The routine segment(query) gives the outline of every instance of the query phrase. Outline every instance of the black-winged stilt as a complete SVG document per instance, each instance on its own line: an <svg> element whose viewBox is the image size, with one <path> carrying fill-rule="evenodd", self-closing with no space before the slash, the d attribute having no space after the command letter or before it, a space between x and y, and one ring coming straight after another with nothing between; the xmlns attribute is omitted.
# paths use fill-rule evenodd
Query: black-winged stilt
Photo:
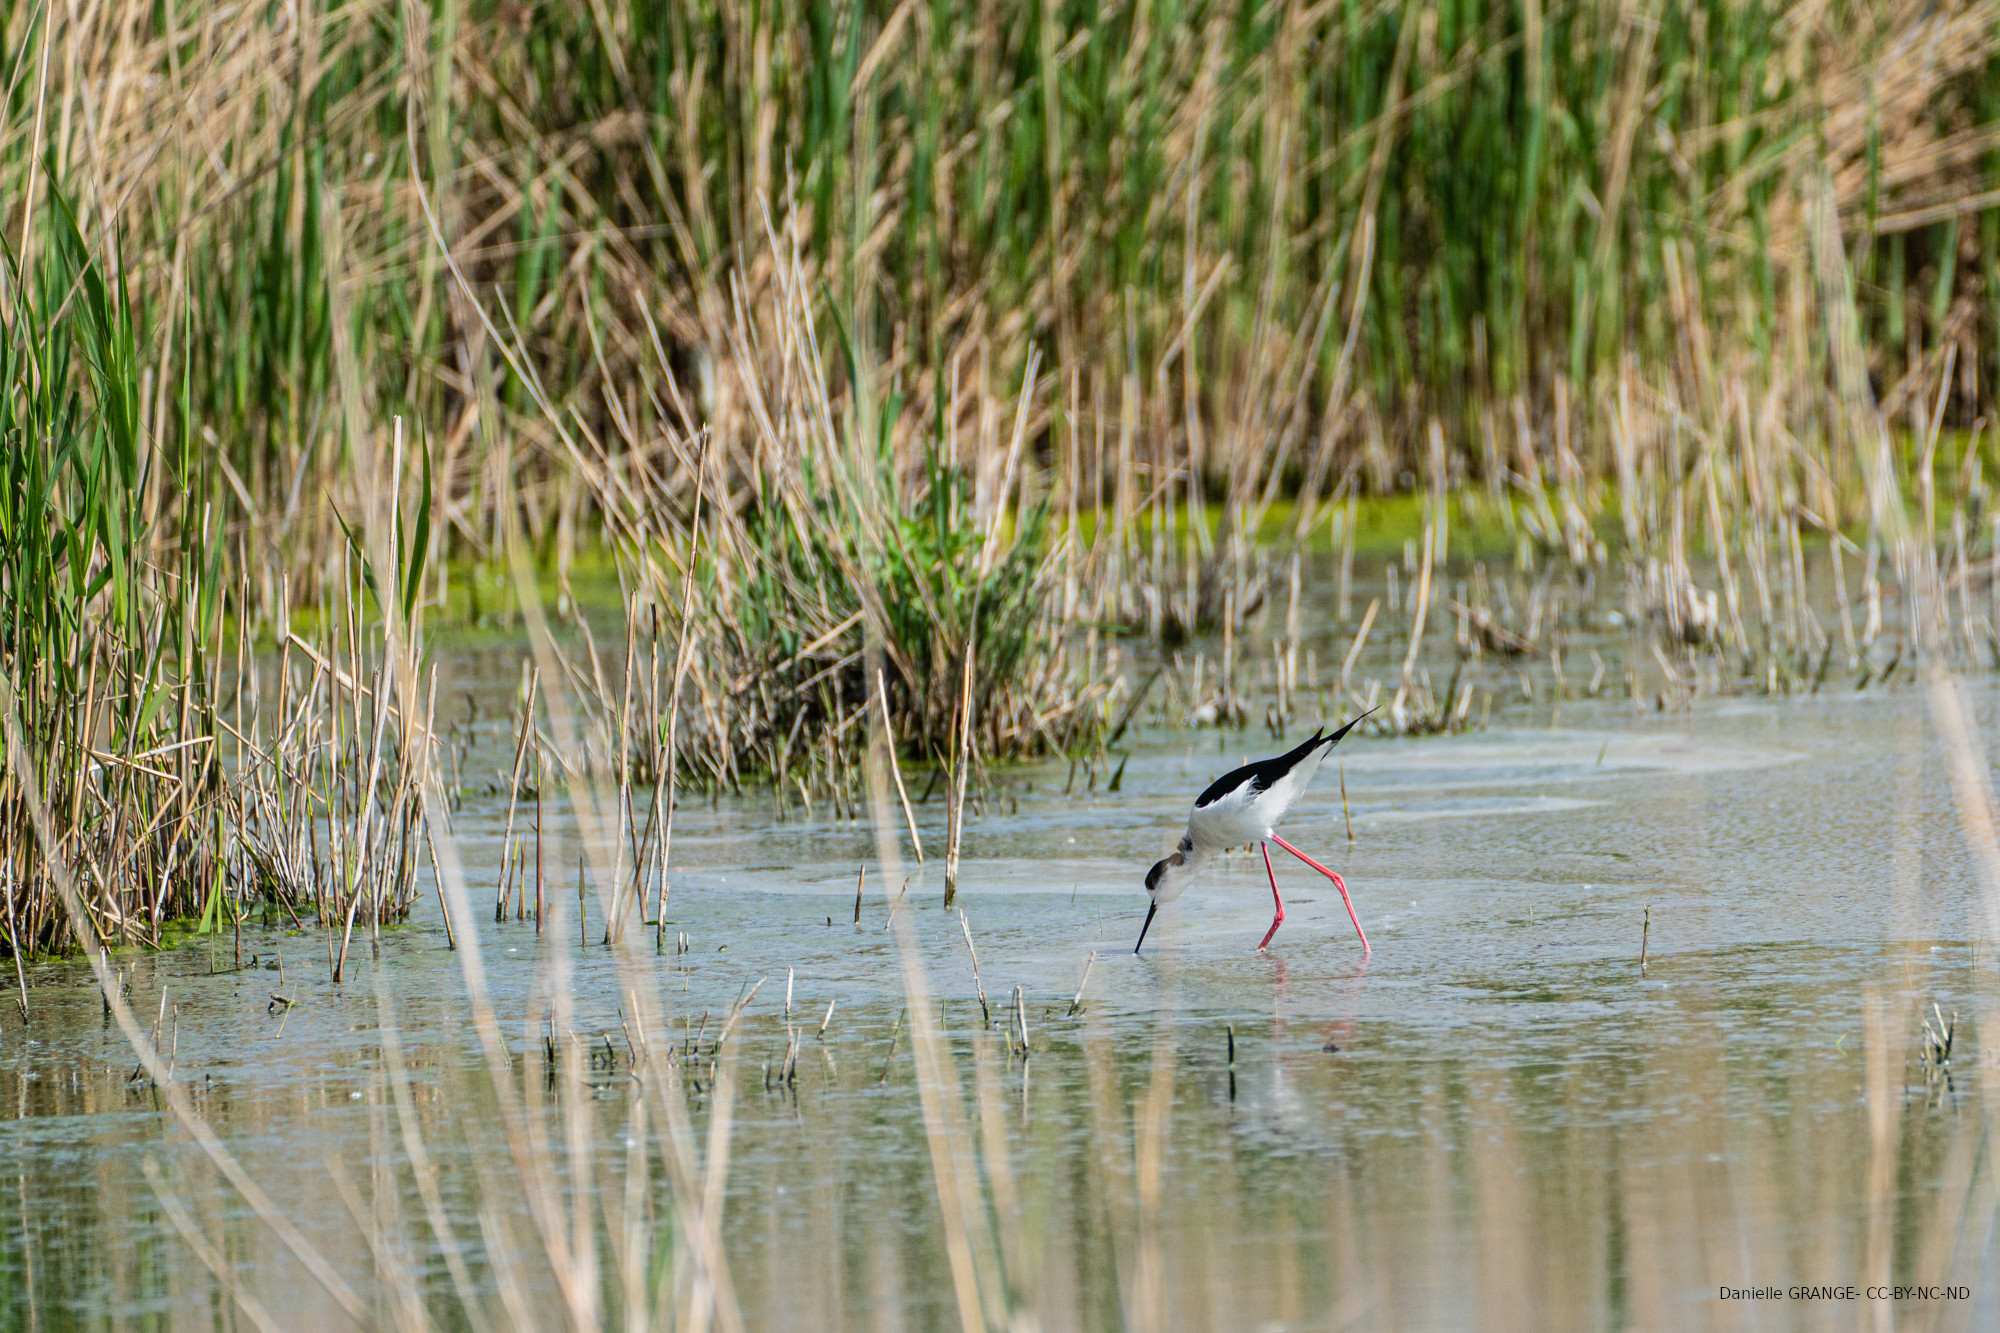
<svg viewBox="0 0 2000 1333"><path fill-rule="evenodd" d="M1134 954L1138 953L1159 905L1178 898L1202 867L1223 849L1257 842L1262 851L1274 898L1275 918L1257 949L1264 950L1285 918L1268 851L1273 842L1331 880L1340 893L1366 952L1372 952L1341 877L1280 837L1274 827L1307 788L1326 754L1369 714L1364 713L1328 736L1317 730L1310 739L1281 756L1245 765L1216 780L1197 798L1178 849L1153 867L1145 880L1152 901Z"/></svg>

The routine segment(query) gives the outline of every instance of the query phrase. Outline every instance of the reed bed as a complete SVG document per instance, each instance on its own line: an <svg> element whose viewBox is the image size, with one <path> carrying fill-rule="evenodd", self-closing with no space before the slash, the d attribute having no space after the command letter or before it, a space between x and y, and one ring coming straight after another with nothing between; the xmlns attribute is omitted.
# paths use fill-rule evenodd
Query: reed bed
<svg viewBox="0 0 2000 1333"><path fill-rule="evenodd" d="M222 520L209 510L164 510L158 500L193 466L190 456L157 447L146 414L163 407L145 396L132 311L115 279L96 264L59 191L42 197L52 239L30 267L10 252L0 262L0 628L0 888L4 888L6 943L14 958L68 944L72 928L55 904L49 857L72 859L87 882L96 932L115 942L159 944L169 926L190 919L212 929L227 916L228 796L213 721L220 698L217 665L227 648L220 612L227 594ZM55 830L53 851L32 837L25 792L41 789Z"/></svg>
<svg viewBox="0 0 2000 1333"><path fill-rule="evenodd" d="M308 5L244 16L11 6L0 163L18 272L92 253L128 327L118 401L141 472L147 574L201 594L203 632L149 635L221 664L224 606L267 648L343 632L350 683L285 684L405 769L415 717L378 725L347 616L358 572L351 518L371 503L395 419L436 481L406 527L421 534L406 620L439 615L504 569L521 604L547 574L567 619L578 552L603 542L621 561L626 649L534 666L571 679L594 751L555 757L562 776L612 773L625 827L667 827L674 790L771 785L785 801L860 805L862 733L881 718L912 778L978 792L988 759L1053 751L1110 774L1117 737L1146 720L1286 727L1382 704L1370 725L1412 735L1477 725L1497 695L1624 691L1662 707L1710 692L1876 682L1931 653L1963 668L1995 663L1993 515L1984 478L1995 367L1991 4L1870 2L1832 17L1790 6L1289 10L713 9L664 15L502 6ZM231 808L291 842L256 852L265 882L327 880L295 811L330 801L327 772L281 798L270 780ZM1374 621L1351 615L1360 514L1407 492L1419 505ZM1326 559L1338 559L1340 646L1311 642ZM1564 642L1611 627L1625 640L1583 672ZM185 724L113 751L123 759L218 732ZM1913 602L1912 560L1936 572L1951 594ZM1469 533L1506 538L1468 558Z"/></svg>
<svg viewBox="0 0 2000 1333"><path fill-rule="evenodd" d="M148 332L187 361L197 420L215 429L260 537L331 545L337 528L313 492L341 489L338 402L344 378L385 418L397 404L449 426L454 531L480 551L499 545L505 502L526 504L539 538L576 517L561 475L500 413L533 411L439 263L417 194L428 181L447 240L484 287L499 286L564 393L651 358L645 321L744 438L754 430L728 380L733 269L761 248L769 214L797 205L808 259L855 345L893 372L920 423L949 398L953 362L1015 380L1031 333L1064 388L1039 463L1059 490L1071 469L1107 492L1122 464L1173 496L1266 503L1272 472L1323 495L1357 457L1376 491L1423 472L1434 415L1455 471L1477 470L1483 412L1524 396L1539 419L1565 384L1587 414L1630 357L1659 366L1681 350L1676 310L1699 301L1707 347L1771 357L1789 324L1817 325L1810 196L1823 180L1855 274L1858 323L1884 387L1947 342L1968 347L1967 422L1995 355L1960 302L1991 302L1991 6L1873 0L1830 14L1782 3L1645 11L1610 3L1234 11L1230 6L912 9L874 3L807 11L725 4L674 15L479 5L305 5L224 24L198 11L135 15L11 6L6 170L29 181L52 154L93 236L128 229ZM1595 471L1612 463L1600 432L1577 456Z"/></svg>
<svg viewBox="0 0 2000 1333"><path fill-rule="evenodd" d="M640 380L655 431L606 400L618 436L600 440L576 413L565 423L549 402L546 418L591 492L620 558L630 624L650 642L627 644L627 679L644 652L649 730L672 737L678 759L707 786L740 787L745 770L765 775L782 791L832 791L836 805L856 803L850 775L878 717L912 758L943 760L962 751L1005 756L1073 744L1106 686L1066 669L1067 618L1051 602L1058 555L1048 549L1049 506L1021 492L1021 470L1036 404L1033 358L1013 404L992 396L972 403L992 437L981 447L948 433L914 456L895 394L878 404L850 347L845 372L854 394L836 404L809 278L794 247L768 308L739 307L732 335L733 376L751 395L758 434L735 452L717 429L683 408L677 429L666 406L686 402L668 357L659 355ZM604 713L629 716L608 694L593 646L591 674L571 671ZM796 215L786 223L794 238L804 229Z"/></svg>
<svg viewBox="0 0 2000 1333"><path fill-rule="evenodd" d="M87 236L125 236L137 326L156 397L175 385L203 461L186 503L213 505L264 625L338 582L339 510L358 498L350 440L400 414L424 424L440 455L439 555L500 562L515 526L558 569L612 517L545 420L532 379L603 439L712 431L717 493L779 508L748 467L795 357L776 344L743 354L744 319L806 299L843 348L819 358L833 418L884 436L906 477L949 435L976 489L996 486L1012 451L1020 497L1051 502L1049 534L1097 547L1103 589L1063 572L1063 595L1160 634L1209 628L1256 599L1255 545L1273 514L1302 541L1343 494L1508 487L1519 466L1531 540L1579 561L1612 488L1619 556L1677 561L1672 524L1644 491L1702 453L1685 421L1710 439L1727 526L1737 501L1775 513L1798 470L1820 523L1851 533L1865 512L1834 367L1843 330L1858 339L1858 369L1894 419L1925 399L1899 467L1915 465L1932 416L1969 429L1995 382L1991 4L1874 0L1832 13L1793 5L1363 6L1351 10L1030 6L938 11L874 3L801 11L724 4L674 15L502 5L302 5L225 23L199 12L9 7L10 93L0 147L10 198L26 198L46 163L68 186ZM510 364L475 302L495 296L534 371ZM685 399L653 410L663 363L676 369ZM1957 360L1940 412L1927 395L1946 348ZM1018 448L1007 406L1027 382L1033 404ZM1676 507L1699 528L1700 487ZM925 685L931 712L952 677Z"/></svg>
<svg viewBox="0 0 2000 1333"><path fill-rule="evenodd" d="M753 990L679 1042L638 922L663 953L676 793L762 784L917 839L904 772L946 788L948 895L989 760L1055 752L1116 787L1115 747L1133 724L1289 727L1379 706L1369 725L1403 735L1467 728L1509 683L1683 707L1702 693L1869 686L1921 665L1944 715L1952 670L2000 666L2000 523L1985 477L2000 356L1994 3L1392 6L530 6L444 2L224 9L4 6L0 293L0 654L6 665L0 875L23 1008L28 953L77 946L149 1081L215 1173L154 1182L159 1204L245 1320L270 1325L269 1296L232 1274L224 1201L353 1322L427 1327L434 1300L492 1323L740 1327L723 1206L745 1047L769 1053L765 1095L784 1097L810 1062L802 1022ZM1080 991L1039 1015L1016 987L956 1047L904 949L905 1003L854 1079L917 1081L938 1244L851 1256L830 1208L813 1271L865 1270L881 1293L945 1293L961 1326L1163 1324L1198 1307L1292 1318L1319 1293L1298 1269L1253 1293L1204 1259L1237 1213L1229 1177L1199 1177L1205 1120L1181 1110L1173 1024L1125 1066ZM331 1264L224 1145L104 960L114 943L161 943L173 921L232 933L259 900L325 944L330 979L348 982L355 939L405 918L428 882L452 930L477 1052L453 1092L498 1124L503 1153L413 1096L386 993L366 1181L330 1167L350 1249ZM439 732L426 626L497 568L529 628L495 913L552 934L535 1069L501 1030L451 822L453 745ZM1820 1258L1951 1257L1953 1213L1899 1220L1892 1176L1911 1123L1889 1093L1900 1046L1871 1026L1868 1125L1817 1163L1867 1162L1865 1226L1820 1233ZM1637 1166L1608 1194L1569 1180L1656 1286L1734 1275L1680 1244L1714 1205L1665 1167ZM1471 1193L1487 1224L1461 1241L1496 1309L1521 1310L1517 1128L1475 1078ZM571 935L617 959L623 1043L574 1032ZM592 543L616 553L624 621L603 651L569 583ZM1025 1106L1077 1090L1084 1162L1030 1154ZM1363 508L1416 497L1402 561L1357 552ZM468 1269L472 1227L444 1211L434 1160L464 1149L485 1268ZM1093 1223L1065 1253L1032 1225L1079 1178ZM1357 1236L1379 1183L1364 1176L1320 1203L1313 1225ZM1213 1226L1174 1223L1161 1200L1177 1160L1208 1192ZM1373 1256L1334 1244L1290 1254L1368 1292ZM1626 1311L1578 1278L1544 1314L1607 1323ZM1761 1176L1724 1181L1735 1220L1789 1207ZM1963 760L1962 818L1992 842L1984 780ZM1438 1150L1387 1174L1455 1197ZM623 1063L612 1138L587 1075ZM1725 1076L1701 1061L1638 1071L1634 1084ZM1336 587L1337 642L1310 623L1316 582ZM1941 1145L1969 1190L1972 1137Z"/></svg>
<svg viewBox="0 0 2000 1333"><path fill-rule="evenodd" d="M405 920L420 892L418 869L426 850L426 810L417 787L442 758L433 725L437 673L432 672L422 715L405 714L392 703L379 647L353 623L351 602L345 636L336 632L324 657L302 639L289 635L276 662L275 724L267 736L255 689L260 673L247 669L240 678L238 725L225 725L235 751L230 794L232 830L240 841L242 862L230 913L238 920L257 903L303 927L307 912L326 939L328 963L335 981L341 978L358 923L376 948L381 927Z"/></svg>

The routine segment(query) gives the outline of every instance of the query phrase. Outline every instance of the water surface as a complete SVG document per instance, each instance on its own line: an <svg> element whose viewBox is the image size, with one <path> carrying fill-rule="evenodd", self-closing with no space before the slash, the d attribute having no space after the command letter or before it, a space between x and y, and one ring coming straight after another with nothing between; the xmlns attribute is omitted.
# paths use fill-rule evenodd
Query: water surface
<svg viewBox="0 0 2000 1333"><path fill-rule="evenodd" d="M1280 747L1263 731L1157 731L1141 738L1116 794L1056 766L1002 772L968 827L958 915L942 909L943 806L918 807L930 861L882 864L872 827L747 801L690 806L677 818L664 954L632 928L688 1077L695 1135L707 1136L730 1078L724 1242L735 1297L750 1328L961 1328L940 1190L939 1134L956 1161L985 1319L1025 1327L1298 1328L1995 1326L2000 1270L1987 1081L1995 1061L1977 1014L1995 995L1992 954L1975 949L1979 886L1921 693L1873 692L1784 701L1707 701L1691 716L1571 702L1450 739L1350 739L1284 830L1345 875L1375 949L1365 958L1333 888L1288 857L1277 866L1289 913L1268 954L1253 952L1272 910L1260 857L1233 854L1161 919L1136 958L1144 870L1176 837L1190 797L1224 768ZM439 1327L561 1321L532 1233L434 898L333 987L322 934L257 923L233 938L120 959L132 1000L207 1122L388 1326L406 1289ZM0 1014L0 1308L8 1327L236 1325L241 1317L174 1227L145 1164L287 1328L351 1326L163 1109L82 967L59 960L30 968L30 1019ZM516 1057L511 1075L559 1140L575 1105L591 1137L561 1153L564 1200L582 1196L608 1307L617 1309L628 1271L670 1271L675 1240L657 1154L636 1175L628 1002L595 899L577 927L573 836L552 880L549 929L474 913L494 1002ZM481 1306L464 1312L427 1225L382 1036L392 1012L426 1157ZM951 1054L953 1120L923 1107L895 916L907 928ZM455 829L474 891L491 892L504 800L469 789ZM1718 1289L1889 1283L1950 1289L1904 1301L1723 1300ZM1919 1061L1931 1005L1960 1021L1949 1073ZM725 1013L761 980L720 1060L706 1060ZM615 1233L635 1207L658 1224L623 1258ZM552 985L571 998L548 1070ZM1976 694L1985 735L2000 727L2000 692Z"/></svg>

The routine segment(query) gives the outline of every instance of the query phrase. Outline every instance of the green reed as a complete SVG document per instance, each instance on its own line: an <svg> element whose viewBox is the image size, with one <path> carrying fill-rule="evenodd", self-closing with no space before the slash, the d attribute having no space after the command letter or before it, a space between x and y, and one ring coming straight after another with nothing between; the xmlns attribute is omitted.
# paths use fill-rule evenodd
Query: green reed
<svg viewBox="0 0 2000 1333"><path fill-rule="evenodd" d="M42 849L30 830L21 782L41 783L68 854L92 866L101 931L117 941L157 940L162 921L201 914L208 929L219 925L221 823L215 812L211 641L220 630L222 549L211 510L188 503L162 516L161 494L199 495L203 478L190 450L171 458L152 446L144 419L148 407L126 286L88 245L64 196L51 187L42 201L32 264L10 248L0 269L6 300L0 323L0 662L7 680L8 735L18 743L0 779L0 862L6 867L8 947L14 954L55 946L65 937Z"/></svg>
<svg viewBox="0 0 2000 1333"><path fill-rule="evenodd" d="M1081 375L1080 412L1114 411L1125 376L1143 388L1138 466L1157 480L1185 461L1215 489L1270 467L1297 487L1312 438L1345 434L1375 489L1399 489L1424 468L1424 420L1441 417L1454 475L1478 470L1480 407L1523 394L1539 420L1560 378L1581 398L1628 361L1665 368L1688 354L1668 250L1692 240L1680 282L1709 309L1709 348L1771 357L1796 309L1786 285L1807 260L1800 191L1824 172L1835 190L1864 338L1885 383L1950 339L1968 339L1968 422L2000 367L1978 312L1995 309L1995 212L1955 201L1992 180L1992 6L1967 2L1914 16L1881 1L1820 19L1790 3L1339 5L736 3L603 9L442 1L428 6L304 5L217 29L192 5L165 6L122 32L108 15L0 7L15 58L0 136L0 179L23 184L46 149L74 188L86 227L126 230L139 328L237 478L230 492L267 559L337 541L323 498L346 487L353 409L379 422L400 410L438 422L474 504L453 542L480 557L499 545L498 507L520 503L539 542L560 504L566 479L508 437L530 397L496 362L440 263L412 187L427 182L447 237L479 289L502 294L559 397L594 378L587 326L609 314L613 373L644 354L649 314L685 371L712 363L725 349L729 273L763 249L766 218L799 206L804 259L859 343L888 365L919 420L937 416L953 363L984 349L1016 368L1032 335L1058 382ZM1068 405L1057 403L1037 458L1053 469ZM1608 471L1601 435L1582 460Z"/></svg>
<svg viewBox="0 0 2000 1333"><path fill-rule="evenodd" d="M655 633L731 648L693 742L716 784L812 754L827 787L850 765L874 648L906 753L949 752L970 643L977 691L1007 680L1015 701L981 713L984 748L1071 748L1114 716L1105 633L1240 632L1290 545L1351 539L1356 496L1422 492L1414 538L1447 593L1452 506L1498 520L1522 567L1590 574L1624 560L1638 618L1661 625L1670 676L1710 653L1720 676L1777 687L1824 676L1833 635L1806 606L1807 552L1838 530L1839 640L1851 670L1916 613L1881 605L1884 561L1905 562L1870 462L1883 454L1940 567L1968 570L1992 554L1978 421L1995 392L2000 226L1986 192L2000 163L1991 0L1922 7L1858 0L1833 14L1789 3L1340 5L716 3L662 7L316 3L218 18L184 2L133 13L2 3L0 225L30 275L69 244L29 202L60 181L88 252L120 255L100 344L106 450L64 494L128 497L100 526L111 607L152 607L119 569L138 520L162 565L161 626L121 631L177 680L203 681L224 587L260 629L350 598L347 519L370 505L391 419L419 423L436 479L422 551L389 542L410 621L447 588L405 574L531 553L563 589L580 546L653 550ZM1400 687L1428 718L1464 717L1469 693L1432 700L1412 608ZM693 486L706 467L717 524L689 602L676 560L694 553ZM1969 596L1934 606L1964 661L1986 657ZM116 694L129 726L187 712L189 694ZM635 539L616 479L645 473L660 503ZM647 704L663 736L681 697L672 681ZM88 300L42 311L96 329ZM774 401L819 419L759 420Z"/></svg>

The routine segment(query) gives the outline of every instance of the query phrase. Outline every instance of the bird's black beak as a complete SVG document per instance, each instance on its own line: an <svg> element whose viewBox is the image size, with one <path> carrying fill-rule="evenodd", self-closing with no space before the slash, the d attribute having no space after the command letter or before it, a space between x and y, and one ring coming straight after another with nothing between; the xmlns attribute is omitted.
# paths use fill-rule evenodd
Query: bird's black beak
<svg viewBox="0 0 2000 1333"><path fill-rule="evenodd" d="M1144 938L1157 911L1158 904L1156 899L1151 904L1137 944L1134 950L1135 955L1139 954Z"/></svg>

